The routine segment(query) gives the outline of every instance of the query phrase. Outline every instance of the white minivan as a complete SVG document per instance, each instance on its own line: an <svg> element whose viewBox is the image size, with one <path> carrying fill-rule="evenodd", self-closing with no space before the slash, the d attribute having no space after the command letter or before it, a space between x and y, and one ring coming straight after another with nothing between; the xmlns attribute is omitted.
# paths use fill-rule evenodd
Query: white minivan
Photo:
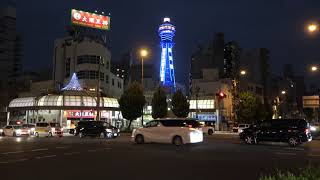
<svg viewBox="0 0 320 180"><path fill-rule="evenodd" d="M156 119L158 120L153 120L147 123L144 127L133 130L132 135L132 141L138 144L153 142L156 143L171 143L179 146L183 144L192 143L198 143L203 141L203 132L199 128L199 124L196 120L180 119Z"/></svg>

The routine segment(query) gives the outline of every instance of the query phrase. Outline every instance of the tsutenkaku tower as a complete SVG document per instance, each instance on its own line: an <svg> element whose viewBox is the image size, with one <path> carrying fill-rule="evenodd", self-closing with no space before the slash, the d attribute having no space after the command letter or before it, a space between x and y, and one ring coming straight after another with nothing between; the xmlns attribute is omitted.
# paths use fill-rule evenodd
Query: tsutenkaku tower
<svg viewBox="0 0 320 180"><path fill-rule="evenodd" d="M175 26L173 26L170 22L170 18L164 18L163 22L164 23L159 26L158 34L159 32L160 42L161 51L160 70L160 84L170 91L170 93L174 93L176 86L175 81L174 64L173 57L173 53L172 49L174 45L173 39L175 35Z"/></svg>

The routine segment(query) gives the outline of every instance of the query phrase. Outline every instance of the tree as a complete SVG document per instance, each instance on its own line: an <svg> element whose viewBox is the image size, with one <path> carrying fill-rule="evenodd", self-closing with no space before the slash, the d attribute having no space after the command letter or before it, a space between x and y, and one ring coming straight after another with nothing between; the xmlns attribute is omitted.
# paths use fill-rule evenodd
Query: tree
<svg viewBox="0 0 320 180"><path fill-rule="evenodd" d="M224 73L224 77L238 80L239 76L240 66L240 57L241 49L239 45L236 41L231 41L225 44L225 49L224 54L225 62L224 69L225 69Z"/></svg>
<svg viewBox="0 0 320 180"><path fill-rule="evenodd" d="M183 94L181 90L177 90L174 94L172 98L172 110L174 114L178 117L183 117L183 118L188 116L189 110L189 102L188 102L186 97Z"/></svg>
<svg viewBox="0 0 320 180"><path fill-rule="evenodd" d="M153 95L152 104L152 116L154 119L166 117L167 113L167 107L166 94L163 88L159 86L155 91Z"/></svg>
<svg viewBox="0 0 320 180"><path fill-rule="evenodd" d="M241 92L239 95L240 102L239 106L238 115L238 123L251 123L255 121L256 120L260 120L255 118L257 118L257 113L259 109L258 104L258 102L255 96L250 92Z"/></svg>
<svg viewBox="0 0 320 180"><path fill-rule="evenodd" d="M145 97L144 97L142 88L140 84L136 82L133 82L128 88L128 89L124 91L119 100L118 100L120 108L122 115L125 119L129 120L128 130L130 129L132 121L136 119L141 116L142 116L142 109L146 102Z"/></svg>

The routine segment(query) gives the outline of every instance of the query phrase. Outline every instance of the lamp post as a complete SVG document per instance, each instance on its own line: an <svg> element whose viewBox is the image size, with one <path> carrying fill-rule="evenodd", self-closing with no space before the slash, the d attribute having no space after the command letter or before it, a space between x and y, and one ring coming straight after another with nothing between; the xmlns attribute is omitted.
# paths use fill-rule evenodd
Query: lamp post
<svg viewBox="0 0 320 180"><path fill-rule="evenodd" d="M143 67L144 63L144 58L147 57L148 53L149 52L145 49L141 49L140 53L141 59L141 80L142 90L144 93L144 65ZM144 110L144 106L142 109L141 123L143 127L143 122Z"/></svg>
<svg viewBox="0 0 320 180"><path fill-rule="evenodd" d="M101 84L100 79L101 78L100 75L101 65L103 65L104 64L103 59L99 59L98 68L98 74L97 87L96 92L97 102L96 100L97 104L97 111L96 120L100 120L100 88Z"/></svg>
<svg viewBox="0 0 320 180"><path fill-rule="evenodd" d="M237 110L236 108L238 107L240 99L239 101L238 96L238 87L240 92L240 78L241 77L243 77L247 75L247 71L243 69L238 72L240 74L240 77L237 75L232 81L233 89L233 95L232 102L233 100L232 104L233 103L232 105L234 121L238 119L237 114Z"/></svg>

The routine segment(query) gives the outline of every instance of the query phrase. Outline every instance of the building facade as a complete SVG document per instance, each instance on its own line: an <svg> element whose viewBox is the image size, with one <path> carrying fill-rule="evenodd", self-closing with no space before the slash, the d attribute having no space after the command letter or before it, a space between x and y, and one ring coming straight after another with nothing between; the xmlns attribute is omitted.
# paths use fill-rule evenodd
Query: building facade
<svg viewBox="0 0 320 180"><path fill-rule="evenodd" d="M17 20L16 15L16 8L8 6L0 9L0 22L1 26L0 27L0 124L5 118L6 111L6 107L9 101L17 95L19 88L18 84L22 69L21 59L22 57L22 42L21 37L18 33L16 27Z"/></svg>
<svg viewBox="0 0 320 180"><path fill-rule="evenodd" d="M58 90L65 86L70 79L73 73L76 73L80 84L85 90L93 92L97 91L98 85L100 88L100 92L106 96L119 98L123 91L123 79L120 77L115 75L110 71L111 65L111 54L105 43L100 39L96 37L85 36L81 36L77 39L70 37L55 40L54 49L53 64L54 68L53 71L53 75L54 87Z"/></svg>

